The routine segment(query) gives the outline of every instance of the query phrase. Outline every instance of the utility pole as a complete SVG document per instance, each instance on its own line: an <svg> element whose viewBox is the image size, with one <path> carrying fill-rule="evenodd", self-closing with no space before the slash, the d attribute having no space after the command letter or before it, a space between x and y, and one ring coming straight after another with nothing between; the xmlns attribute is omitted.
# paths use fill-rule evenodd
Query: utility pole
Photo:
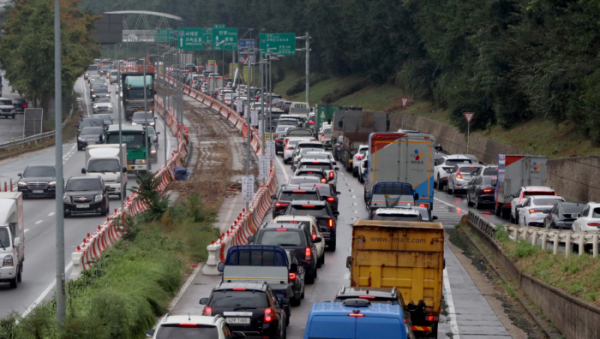
<svg viewBox="0 0 600 339"><path fill-rule="evenodd" d="M265 93L264 78L265 74L264 69L265 69L264 64L265 62L262 57L262 53L260 53L260 74L261 96L261 124L262 129L261 146L263 155L266 154L265 147L265 132L266 126L264 101Z"/></svg>
<svg viewBox="0 0 600 339"><path fill-rule="evenodd" d="M166 69L164 59L165 61L164 54L162 58L163 60L163 82L162 80L163 88L163 114L164 120L163 118L164 132L163 130L164 136L164 141L163 145L164 151L164 155L165 167L167 164L167 122L166 115L167 117L166 99L166 95L168 83L166 79Z"/></svg>
<svg viewBox="0 0 600 339"><path fill-rule="evenodd" d="M56 282L55 286L56 302L56 318L58 323L61 324L65 321L66 311L65 278L64 234L64 202L62 198L64 193L63 164L62 115L62 90L61 67L60 4L60 0L54 0L54 32L55 44L54 48L55 64L55 150L55 160L56 176L55 193L56 197L55 201L56 207Z"/></svg>
<svg viewBox="0 0 600 339"><path fill-rule="evenodd" d="M306 75L306 90L305 88L306 94L306 102L310 107L309 98L309 93L310 81L309 76L310 64L309 60L310 52L310 46L309 48L310 42L310 37L308 32L306 32L305 42L306 54L305 77Z"/></svg>
<svg viewBox="0 0 600 339"><path fill-rule="evenodd" d="M245 115L247 122L247 127L246 158L246 176L250 176L250 154L251 132L251 128L250 105L250 99L251 89L250 84L251 68L250 57L249 55L247 69L248 67L248 75L247 94L247 98L245 108ZM246 210L249 211L249 202L246 202Z"/></svg>
<svg viewBox="0 0 600 339"><path fill-rule="evenodd" d="M143 66L144 68L143 72L144 98L144 106L145 124L144 128L145 130L144 139L145 139L146 161L147 170L146 173L149 173L150 169L149 155L150 151L148 147L148 131L149 127L148 122L147 97L147 88L146 75L146 71L147 63L146 65L147 56L147 54L144 58Z"/></svg>
<svg viewBox="0 0 600 339"><path fill-rule="evenodd" d="M124 181L123 176L124 178L123 168L127 163L126 157L124 158L125 153L123 149L122 140L122 124L121 101L120 93L121 91L120 86L117 92L118 119L119 125L119 132L120 166L120 189L121 193L120 196L120 200L121 210L124 206L124 201L126 193L124 187ZM119 60L118 69L118 75L117 86L121 81L121 66Z"/></svg>

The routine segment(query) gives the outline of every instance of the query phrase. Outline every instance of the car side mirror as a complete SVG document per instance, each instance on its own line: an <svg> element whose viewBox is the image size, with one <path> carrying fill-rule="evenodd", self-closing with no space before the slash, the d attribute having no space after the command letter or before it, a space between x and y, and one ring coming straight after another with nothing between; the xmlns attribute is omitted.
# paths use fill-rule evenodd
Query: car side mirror
<svg viewBox="0 0 600 339"><path fill-rule="evenodd" d="M248 237L248 243L250 244L254 243L256 239L255 240L255 236L252 236Z"/></svg>
<svg viewBox="0 0 600 339"><path fill-rule="evenodd" d="M419 199L419 194L418 193L414 193L414 199L417 200Z"/></svg>
<svg viewBox="0 0 600 339"><path fill-rule="evenodd" d="M320 237L316 237L313 241L313 243L320 243L322 242L322 238Z"/></svg>
<svg viewBox="0 0 600 339"><path fill-rule="evenodd" d="M491 183L492 186L496 186L497 184L497 180L492 180Z"/></svg>
<svg viewBox="0 0 600 339"><path fill-rule="evenodd" d="M336 195L341 195L341 192L337 191L336 190Z"/></svg>
<svg viewBox="0 0 600 339"><path fill-rule="evenodd" d="M208 304L208 302L209 298L201 298L199 302L199 304L204 305Z"/></svg>
<svg viewBox="0 0 600 339"><path fill-rule="evenodd" d="M346 259L346 267L350 269L350 267L351 269L352 259L349 255Z"/></svg>
<svg viewBox="0 0 600 339"><path fill-rule="evenodd" d="M18 173L18 177L22 177L22 173Z"/></svg>
<svg viewBox="0 0 600 339"><path fill-rule="evenodd" d="M523 204L518 204L517 203L516 208L522 208L523 206Z"/></svg>
<svg viewBox="0 0 600 339"><path fill-rule="evenodd" d="M334 169L335 171L339 171L341 169L339 167L335 167Z"/></svg>
<svg viewBox="0 0 600 339"><path fill-rule="evenodd" d="M278 196L274 194L272 195L271 196L272 199L276 199L277 197Z"/></svg>
<svg viewBox="0 0 600 339"><path fill-rule="evenodd" d="M82 174L86 174L86 169L84 168L82 168L81 171Z"/></svg>
<svg viewBox="0 0 600 339"><path fill-rule="evenodd" d="M162 133L160 132L156 132L157 135L160 135Z"/></svg>
<svg viewBox="0 0 600 339"><path fill-rule="evenodd" d="M572 219L576 219L579 218L579 213L572 213L571 216Z"/></svg>
<svg viewBox="0 0 600 339"><path fill-rule="evenodd" d="M432 219L433 220L438 220L438 217L437 216L433 216Z"/></svg>
<svg viewBox="0 0 600 339"><path fill-rule="evenodd" d="M21 242L21 241L20 237L15 237L13 241L13 246L16 247L20 246Z"/></svg>
<svg viewBox="0 0 600 339"><path fill-rule="evenodd" d="M145 337L148 338L153 338L154 335L156 331L155 329L151 329L149 330L145 333Z"/></svg>
<svg viewBox="0 0 600 339"><path fill-rule="evenodd" d="M224 271L225 263L221 262L219 262L218 265L218 270L219 272L223 272Z"/></svg>

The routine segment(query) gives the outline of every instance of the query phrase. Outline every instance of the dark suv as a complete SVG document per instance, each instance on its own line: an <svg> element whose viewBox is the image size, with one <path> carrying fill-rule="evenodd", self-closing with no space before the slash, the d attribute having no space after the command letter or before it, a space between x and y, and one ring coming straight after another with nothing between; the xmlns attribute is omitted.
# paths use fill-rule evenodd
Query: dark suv
<svg viewBox="0 0 600 339"><path fill-rule="evenodd" d="M23 114L25 108L28 108L28 104L27 104L26 100L25 100L21 98L16 98L18 99L12 99L13 104L15 108L15 112L18 113Z"/></svg>
<svg viewBox="0 0 600 339"><path fill-rule="evenodd" d="M72 177L66 183L63 197L64 205L64 216L67 217L74 214L85 213L97 213L105 217L109 211L109 201L107 188L101 177Z"/></svg>
<svg viewBox="0 0 600 339"><path fill-rule="evenodd" d="M277 195L272 195L272 199L274 200L273 213L273 219L279 215L284 215L287 208L290 202L294 200L322 200L317 189L308 187L309 188L301 188L297 185L287 185L282 187Z"/></svg>
<svg viewBox="0 0 600 339"><path fill-rule="evenodd" d="M201 305L206 305L202 315L206 316L223 315L232 331L241 331L248 337L272 338L281 339L285 338L287 319L286 314L278 298L266 282L260 283L238 283L220 282L213 290L209 298L203 298L199 301Z"/></svg>
<svg viewBox="0 0 600 339"><path fill-rule="evenodd" d="M319 243L323 240L317 237L313 241L309 225L302 223L284 221L286 222L269 223L262 226L257 232L256 236L249 237L249 242L262 245L271 245L280 246L287 250L293 250L296 258L306 271L306 282L311 285L317 276L318 253L315 243Z"/></svg>
<svg viewBox="0 0 600 339"><path fill-rule="evenodd" d="M312 187L318 190L321 200L328 202L331 209L334 214L335 215L339 214L338 209L339 202L338 195L342 193L335 191L331 184L301 184L299 189L307 189Z"/></svg>
<svg viewBox="0 0 600 339"><path fill-rule="evenodd" d="M316 218L319 225L319 229L325 239L326 244L329 250L335 251L336 247L336 219L328 203L324 201L306 201L296 200L291 202L286 211L285 215L299 215L297 216L306 215L313 216Z"/></svg>
<svg viewBox="0 0 600 339"><path fill-rule="evenodd" d="M44 196L55 197L56 189L56 173L54 165L28 165L22 175L21 173L17 174L20 178L17 184L18 191L23 193L23 198L27 198L33 196Z"/></svg>

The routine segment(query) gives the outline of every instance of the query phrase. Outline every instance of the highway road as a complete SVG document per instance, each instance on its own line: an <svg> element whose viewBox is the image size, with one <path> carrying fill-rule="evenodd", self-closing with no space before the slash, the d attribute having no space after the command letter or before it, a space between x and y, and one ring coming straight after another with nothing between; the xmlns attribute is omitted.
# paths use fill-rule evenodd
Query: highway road
<svg viewBox="0 0 600 339"><path fill-rule="evenodd" d="M447 243L445 254L446 266L444 273L444 293L443 314L440 320L438 338L511 338L511 333L507 330L507 326L515 331L499 302L495 298L496 307L492 308L488 299L479 288L481 281L477 284ZM306 285L305 298L300 306L292 308L291 322L287 330L288 339L299 339L303 337L306 321L311 307L314 302L333 300L340 287L349 285L349 270L345 267L346 257L350 255L351 233L350 225L356 220L368 218L363 197L363 186L350 173L340 170L338 181L338 189L341 193L339 203L340 214L337 221L337 238L338 244L336 252L326 252L325 264L318 272L318 277L314 285ZM201 297L208 297L213 286L217 284L221 278L217 276L205 276L200 273L190 280L178 297L170 314L201 314L203 307L197 303ZM463 215L468 213L469 208L464 197L453 197L444 192L436 191L433 213L448 231L452 231ZM292 173L288 165L284 165L280 157L277 157L277 172L279 184L285 183ZM481 280L485 281L479 272L472 265L468 270ZM494 216L490 214L491 221L504 222ZM225 219L218 222L227 226ZM487 286L489 290L494 290L492 286Z"/></svg>
<svg viewBox="0 0 600 339"><path fill-rule="evenodd" d="M23 313L36 303L52 296L55 278L55 199L29 199L24 201L25 239L25 258L23 278L17 289L10 289L8 283L0 283L0 318L12 311ZM65 218L65 248L66 276L69 277L71 266L71 254L87 235L96 229L105 218L99 217L86 217ZM19 174L28 164L55 164L55 148L49 148L44 150L25 155L21 157L0 162L0 183L12 179L15 184ZM65 183L69 177L81 175L81 170L84 166L85 156L85 151L77 151L76 143L69 141L63 145L63 162ZM76 90L86 96L86 108L85 112L86 116L92 115L91 104L89 97L87 85L81 77L76 84ZM153 170L159 169L164 160L164 140L161 134L158 162L152 165ZM116 106L117 98L112 84L109 88L115 110L112 114L115 124L118 124ZM117 196L111 196L110 207L111 211L121 206ZM168 144L169 156L176 144L176 140L169 132ZM157 129L163 133L164 126L161 119L157 119ZM129 188L135 185L135 176L128 175Z"/></svg>
<svg viewBox="0 0 600 339"><path fill-rule="evenodd" d="M11 141L17 139L22 138L23 134L24 120L24 114L17 114L15 119L0 117L0 144ZM1 97L5 98L14 99L19 98L18 93L12 92L12 88L9 82L5 79L4 75L5 71L1 71L0 75L2 75L2 93Z"/></svg>

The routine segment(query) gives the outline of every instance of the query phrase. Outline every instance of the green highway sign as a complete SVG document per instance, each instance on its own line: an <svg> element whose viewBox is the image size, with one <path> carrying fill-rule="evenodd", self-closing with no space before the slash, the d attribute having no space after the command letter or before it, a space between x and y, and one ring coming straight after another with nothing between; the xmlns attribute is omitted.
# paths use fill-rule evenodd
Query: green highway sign
<svg viewBox="0 0 600 339"><path fill-rule="evenodd" d="M215 24L214 26L213 24L213 29L219 29L226 28L226 25L224 24Z"/></svg>
<svg viewBox="0 0 600 339"><path fill-rule="evenodd" d="M175 30L171 29L155 29L154 32L154 41L157 42L166 42L175 41Z"/></svg>
<svg viewBox="0 0 600 339"><path fill-rule="evenodd" d="M295 33L261 33L259 36L259 47L261 51L274 53L279 54L284 56L288 56L295 55L296 45L296 38Z"/></svg>
<svg viewBox="0 0 600 339"><path fill-rule="evenodd" d="M217 28L217 26L225 26L223 25L216 25L212 30L212 46L214 50L233 50L237 49L238 43L238 28Z"/></svg>
<svg viewBox="0 0 600 339"><path fill-rule="evenodd" d="M176 32L177 32L177 43L178 49L187 50L203 50L206 45L211 45L210 34L211 29L199 28L178 28ZM208 48L211 46L207 46Z"/></svg>

